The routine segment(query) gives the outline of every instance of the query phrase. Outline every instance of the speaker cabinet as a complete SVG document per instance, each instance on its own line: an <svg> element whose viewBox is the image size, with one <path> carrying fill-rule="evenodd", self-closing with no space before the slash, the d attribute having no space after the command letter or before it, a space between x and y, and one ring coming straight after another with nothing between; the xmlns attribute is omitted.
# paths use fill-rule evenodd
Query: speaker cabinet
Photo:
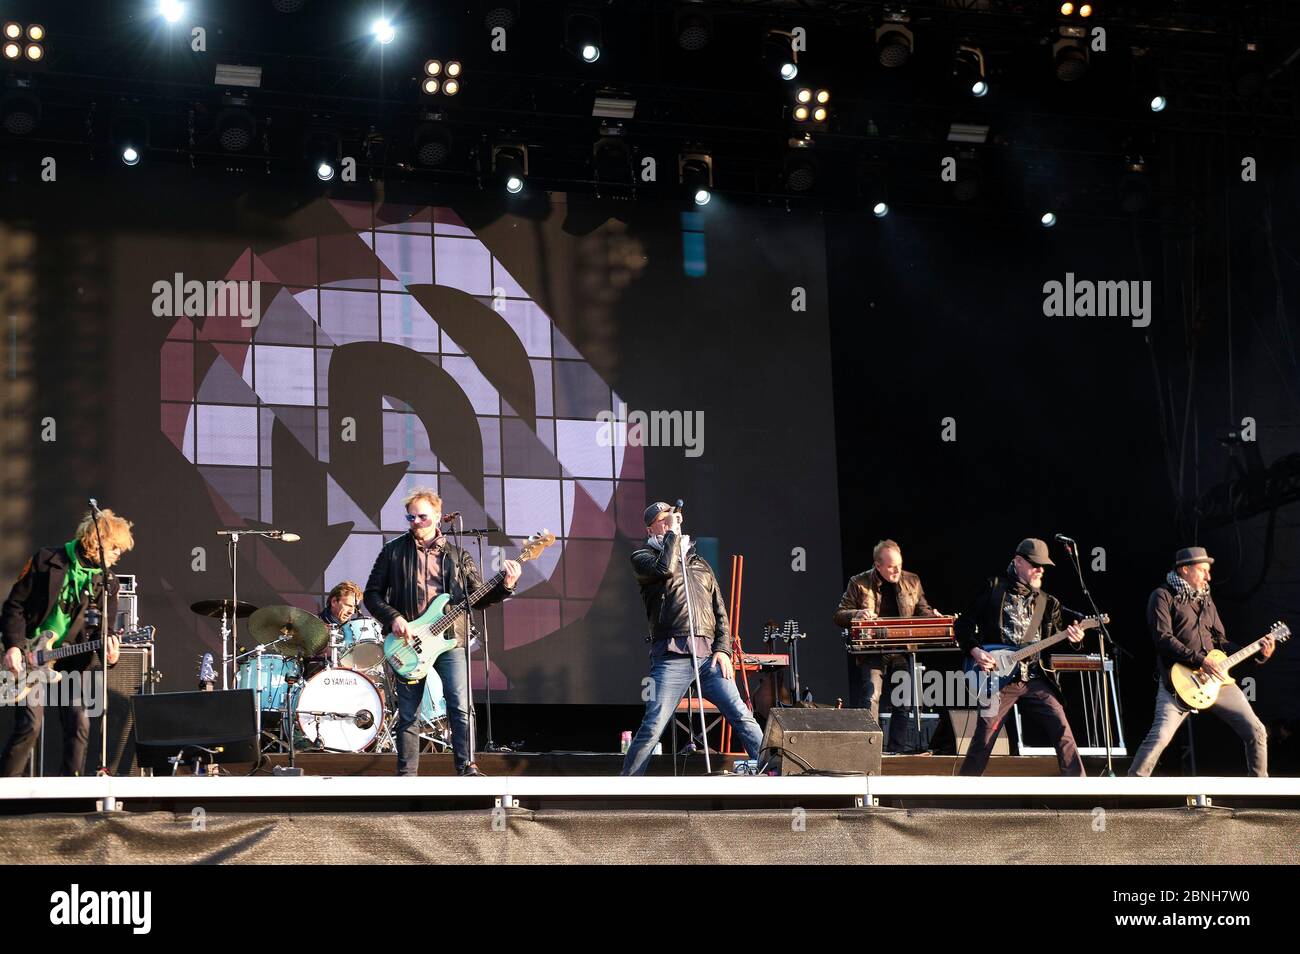
<svg viewBox="0 0 1300 954"><path fill-rule="evenodd" d="M817 771L880 775L884 734L880 728L867 709L774 708L769 715L763 742L765 758L776 757L780 758L780 775L794 775Z"/></svg>

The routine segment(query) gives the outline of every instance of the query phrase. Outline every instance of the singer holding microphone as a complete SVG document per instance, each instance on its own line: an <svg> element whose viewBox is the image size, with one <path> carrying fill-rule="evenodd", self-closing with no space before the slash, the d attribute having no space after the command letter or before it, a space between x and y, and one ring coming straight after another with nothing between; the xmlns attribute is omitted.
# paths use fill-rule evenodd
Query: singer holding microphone
<svg viewBox="0 0 1300 954"><path fill-rule="evenodd" d="M8 672L17 673L23 668L29 640L42 632L53 632L59 637L54 648L98 639L98 607L107 574L109 626L116 620L118 580L109 570L134 545L130 522L106 508L95 515L87 511L77 529L75 538L60 546L41 549L28 560L0 610L4 646L3 665ZM44 711L42 686L16 707L14 727L0 760L0 775L13 778L24 772L43 723ZM80 699L75 693L58 707L64 732L62 767L63 776L82 775L89 732L89 717L83 704L88 701L84 687ZM54 665L58 671L88 671L99 669L97 652L67 656ZM107 666L116 665L120 651L116 637L109 633L104 654Z"/></svg>
<svg viewBox="0 0 1300 954"><path fill-rule="evenodd" d="M385 629L411 642L408 622L419 618L438 594L448 592L453 607L484 583L472 557L460 547L449 543L441 531L442 499L432 489L416 488L405 499L406 517L411 530L384 545L375 562L364 591L364 605ZM443 684L451 723L454 760L458 774L469 777L481 774L473 760L469 717L470 695L467 663L464 650L468 640L469 616L465 613L453 625L458 649L442 653L433 664ZM398 776L418 776L420 738L416 719L423 698L425 679L409 680L393 675L398 704ZM498 603L512 595L522 569L518 562L503 561L504 583L487 594L473 609Z"/></svg>
<svg viewBox="0 0 1300 954"><path fill-rule="evenodd" d="M719 585L709 564L697 553L688 536L682 534L682 510L659 501L646 509L644 516L648 535L646 545L631 555L633 570L648 616L652 684L642 724L632 740L621 772L623 776L642 775L647 771L650 755L685 693L697 677L704 698L712 702L739 735L750 758L758 759L763 734L735 687L729 624ZM689 583L689 595L683 576L683 552Z"/></svg>

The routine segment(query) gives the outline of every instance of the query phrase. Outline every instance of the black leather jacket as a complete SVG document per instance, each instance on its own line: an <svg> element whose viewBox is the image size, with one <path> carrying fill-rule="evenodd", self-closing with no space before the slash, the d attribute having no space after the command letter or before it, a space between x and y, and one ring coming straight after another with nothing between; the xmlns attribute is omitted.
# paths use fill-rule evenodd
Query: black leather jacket
<svg viewBox="0 0 1300 954"><path fill-rule="evenodd" d="M712 651L731 653L731 637L728 618L717 581L708 562L701 557L693 545L687 556L687 567L692 605L695 615L694 626L690 625L681 569L680 536L670 530L663 536L663 550L648 546L636 550L630 558L645 607L649 628L647 640L652 642L682 636L696 635L713 638Z"/></svg>
<svg viewBox="0 0 1300 954"><path fill-rule="evenodd" d="M64 546L41 549L28 560L0 610L4 648L25 648L34 628L47 618L62 589L70 562ZM65 638L65 644L98 638L98 632L85 632L86 611L84 605L77 613ZM98 668L98 653L72 656L55 664L58 670ZM117 614L119 581L110 569L109 575L108 617L111 631ZM101 596L101 574L93 576L90 593L84 603L97 602Z"/></svg>
<svg viewBox="0 0 1300 954"><path fill-rule="evenodd" d="M387 543L377 557L365 587L363 601L371 615L381 623L385 634L391 632L392 623L400 614L410 622L414 621L418 604L417 583L418 563L414 537L408 532ZM479 588L483 582L473 558L463 549L448 542L443 548L441 564L442 588L451 598L450 607L462 602L467 594ZM503 577L501 583L482 598L473 608L478 609L501 601L513 595L513 590L506 588ZM468 638L469 616L462 616L453 626L458 646L464 647Z"/></svg>
<svg viewBox="0 0 1300 954"><path fill-rule="evenodd" d="M1004 642L1001 626L1007 589L1018 584L1016 579L1009 571L1002 576L990 578L967 612L960 617L955 625L955 632L962 650L968 656L973 647ZM1063 608L1059 600L1041 589L1033 592L1030 612L1041 617L1036 631L1025 635L1025 643L1035 642L1059 632L1081 618L1078 614ZM1048 661L1039 657L1029 665L1030 676L1042 675L1059 688L1059 679L1056 673L1042 667L1039 663ZM1072 643L1057 644L1060 652L1073 652Z"/></svg>

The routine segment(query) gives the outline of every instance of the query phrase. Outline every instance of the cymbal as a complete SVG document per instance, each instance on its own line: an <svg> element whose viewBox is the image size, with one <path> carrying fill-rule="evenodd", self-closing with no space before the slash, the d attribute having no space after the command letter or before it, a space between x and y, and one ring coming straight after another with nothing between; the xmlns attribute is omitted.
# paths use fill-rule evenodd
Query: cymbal
<svg viewBox="0 0 1300 954"><path fill-rule="evenodd" d="M325 623L309 612L287 605L274 605L258 609L249 620L249 630L258 643L268 644L285 637L283 641L277 644L275 651L287 656L313 656L319 654L328 644L329 635Z"/></svg>
<svg viewBox="0 0 1300 954"><path fill-rule="evenodd" d="M227 599L218 599L216 600L205 600L193 603L189 609L196 614L219 619L223 614L230 615L232 606L236 609L234 615L238 618L245 618L250 616L259 608L253 604L241 600L237 605Z"/></svg>

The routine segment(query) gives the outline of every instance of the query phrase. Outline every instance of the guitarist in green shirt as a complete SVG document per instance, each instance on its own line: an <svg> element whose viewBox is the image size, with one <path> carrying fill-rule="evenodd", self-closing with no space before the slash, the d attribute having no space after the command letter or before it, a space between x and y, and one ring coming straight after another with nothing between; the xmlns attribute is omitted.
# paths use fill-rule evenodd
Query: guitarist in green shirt
<svg viewBox="0 0 1300 954"><path fill-rule="evenodd" d="M3 637L3 668L16 676L24 671L29 650L44 633L39 647L44 648L50 632L56 637L53 648L96 638L95 626L88 626L102 593L104 573L99 569L100 538L104 546L103 566L110 569L133 545L130 522L105 509L98 518L98 534L91 514L84 515L74 539L60 546L41 549L28 560L0 610L0 631ZM14 729L0 758L0 776L13 777L24 773L44 719L43 693L33 692L16 708ZM80 698L59 707L64 736L62 775L73 776L82 774L89 733L89 717ZM97 654L88 653L61 659L55 668L66 671L98 669ZM108 578L108 620L116 620L118 581L110 571ZM107 666L116 665L119 649L115 636L109 636L105 653Z"/></svg>

